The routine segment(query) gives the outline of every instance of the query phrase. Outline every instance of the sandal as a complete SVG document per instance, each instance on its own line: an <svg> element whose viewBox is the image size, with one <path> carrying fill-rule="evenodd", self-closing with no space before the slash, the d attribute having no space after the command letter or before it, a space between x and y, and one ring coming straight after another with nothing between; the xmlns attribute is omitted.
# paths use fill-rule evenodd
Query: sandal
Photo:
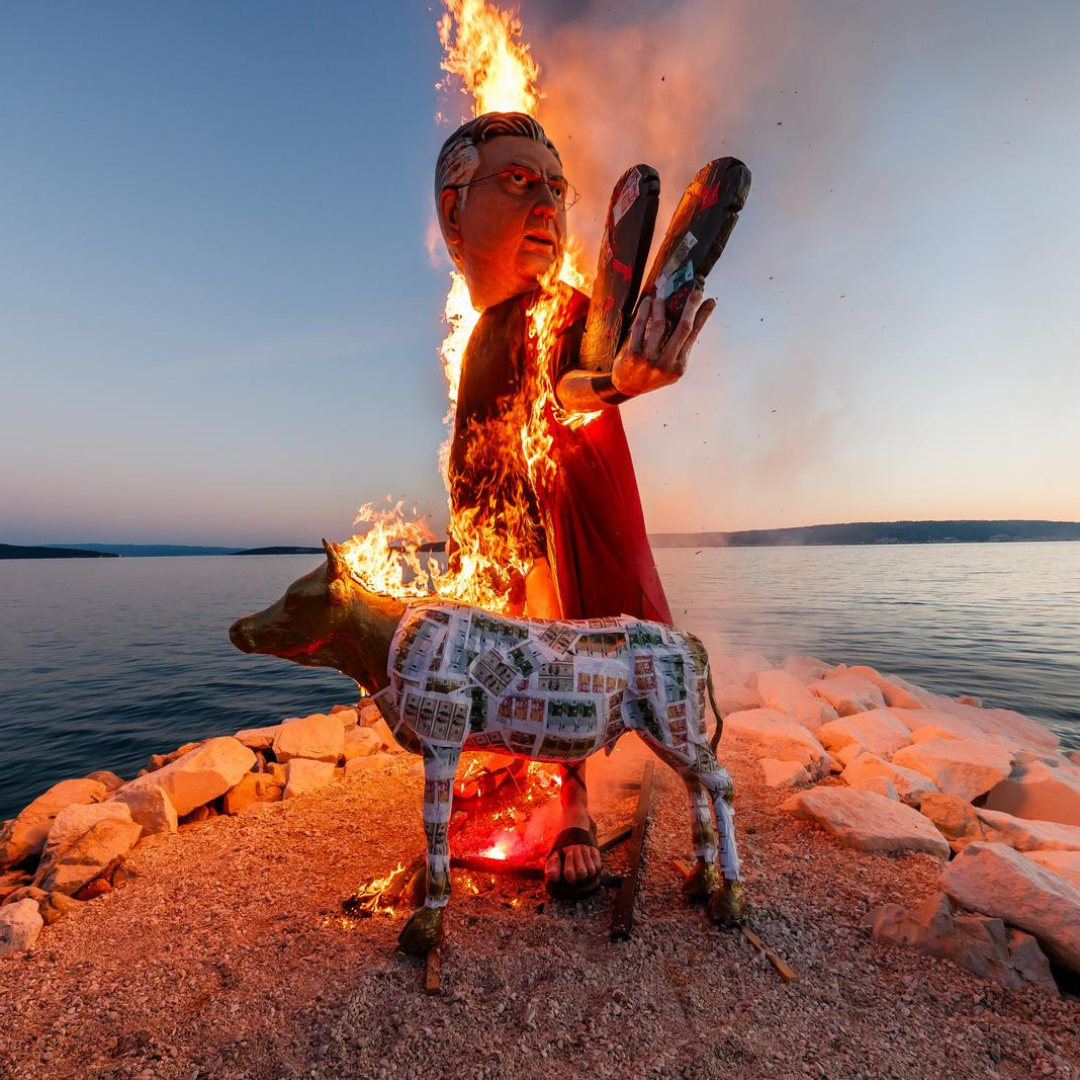
<svg viewBox="0 0 1080 1080"><path fill-rule="evenodd" d="M590 877L580 882L571 883L564 880L552 881L545 879L545 889L552 898L562 900L579 900L594 895L601 887L602 872L599 871ZM579 827L572 827L562 830L556 837L548 854L548 858L558 851L560 858L560 873L564 870L564 851L567 847L581 845L599 848L595 823L591 818L588 831Z"/></svg>

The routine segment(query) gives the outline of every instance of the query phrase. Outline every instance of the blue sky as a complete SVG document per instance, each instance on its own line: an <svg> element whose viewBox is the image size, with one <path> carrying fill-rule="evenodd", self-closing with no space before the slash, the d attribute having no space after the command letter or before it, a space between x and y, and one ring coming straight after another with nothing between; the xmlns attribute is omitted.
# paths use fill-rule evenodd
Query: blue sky
<svg viewBox="0 0 1080 1080"><path fill-rule="evenodd" d="M0 542L304 543L348 536L357 506L390 493L422 504L437 522L445 500L436 468L446 396L436 354L448 265L428 252L433 158L447 131L434 117L461 104L438 93L437 11L424 4L260 3L6 3L0 15L0 404ZM583 196L571 221L593 263L598 222L617 174L638 159L656 164L664 182L663 222L696 166L724 152L744 158L755 175L748 207L710 284L720 304L681 384L624 408L650 528L656 531L764 527L848 520L963 517L1080 518L1080 333L1073 311L1080 284L1080 8L1073 4L717 3L685 0L659 18L651 5L522 4L522 15L547 95L540 112Z"/></svg>

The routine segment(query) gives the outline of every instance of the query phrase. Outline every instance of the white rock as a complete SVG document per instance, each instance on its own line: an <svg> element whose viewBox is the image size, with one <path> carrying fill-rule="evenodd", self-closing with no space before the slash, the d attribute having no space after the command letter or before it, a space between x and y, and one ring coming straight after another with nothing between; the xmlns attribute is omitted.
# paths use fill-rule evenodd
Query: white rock
<svg viewBox="0 0 1080 1080"><path fill-rule="evenodd" d="M873 910L863 919L863 925L871 930L874 940L905 947L914 947L940 958L949 959L958 966L983 978L992 979L1012 989L1033 985L1039 990L1056 995L1057 989L1049 964L1034 938L1021 931L1009 928L999 919L976 915L955 914L947 895L940 893L931 896L912 912L892 903Z"/></svg>
<svg viewBox="0 0 1080 1080"><path fill-rule="evenodd" d="M793 675L783 670L769 670L758 673L757 690L764 706L786 713L812 732L817 732L822 725L836 718L836 713L832 706L810 692L808 688Z"/></svg>
<svg viewBox="0 0 1080 1080"><path fill-rule="evenodd" d="M847 668L846 674L862 678L874 684L881 691L886 707L917 709L923 707L920 700L904 681L893 676L885 676L869 666L855 665Z"/></svg>
<svg viewBox="0 0 1080 1080"><path fill-rule="evenodd" d="M1063 878L1003 844L976 842L967 846L948 867L942 877L942 887L957 906L999 919L1034 935L1051 959L1074 972L1080 972L1080 891Z"/></svg>
<svg viewBox="0 0 1080 1080"><path fill-rule="evenodd" d="M13 952L24 952L34 945L44 925L44 921L40 913L38 900L27 898L0 908L0 956Z"/></svg>
<svg viewBox="0 0 1080 1080"><path fill-rule="evenodd" d="M344 774L347 779L353 779L366 773L374 768L385 764L393 760L390 754L381 752L365 757L355 758L347 761L344 770Z"/></svg>
<svg viewBox="0 0 1080 1080"><path fill-rule="evenodd" d="M820 776L828 769L827 756L819 741L804 727L779 711L762 708L730 714L724 720L723 739L742 740L757 757L796 761L805 766L812 776Z"/></svg>
<svg viewBox="0 0 1080 1080"><path fill-rule="evenodd" d="M236 733L234 737L245 746L252 750L268 750L272 747L281 725L275 725L243 730Z"/></svg>
<svg viewBox="0 0 1080 1080"><path fill-rule="evenodd" d="M1080 767L1063 760L1057 766L1050 766L1045 761L1035 759L1016 766L1010 775L989 791L984 804L987 809L1003 812L1018 817L1080 826Z"/></svg>
<svg viewBox="0 0 1080 1080"><path fill-rule="evenodd" d="M900 801L897 793L890 781L883 776L879 776L870 778L861 785L860 789L871 793L880 795L893 800Z"/></svg>
<svg viewBox="0 0 1080 1080"><path fill-rule="evenodd" d="M334 716L342 725L344 731L347 732L357 727L358 721L358 714L356 708L352 707L333 706L330 715Z"/></svg>
<svg viewBox="0 0 1080 1080"><path fill-rule="evenodd" d="M274 740L273 750L278 762L287 762L297 757L317 761L336 763L343 753L344 739L343 727L336 717L323 714L314 714L306 717L286 720L281 726Z"/></svg>
<svg viewBox="0 0 1080 1080"><path fill-rule="evenodd" d="M165 791L179 816L183 817L199 806L207 804L233 787L255 763L255 754L233 737L218 737L211 739L174 761L157 770L128 782L120 791L160 787Z"/></svg>
<svg viewBox="0 0 1080 1080"><path fill-rule="evenodd" d="M912 728L913 732L928 724L934 724L952 732L955 738L981 740L1004 746L1014 753L1020 750L1026 750L1045 753L1055 751L1059 742L1058 737L1038 722L1010 710L981 708L963 704L941 695L927 695L922 710L911 710L893 709L894 713Z"/></svg>
<svg viewBox="0 0 1080 1080"><path fill-rule="evenodd" d="M885 707L885 701L880 689L867 679L848 674L844 674L812 683L809 688L812 693L826 701L842 716L847 716L855 713Z"/></svg>
<svg viewBox="0 0 1080 1080"><path fill-rule="evenodd" d="M819 787L793 796L780 805L782 809L798 817L814 821L846 845L864 851L921 851L943 858L950 856L949 844L925 817L902 803L873 793L841 787Z"/></svg>
<svg viewBox="0 0 1080 1080"><path fill-rule="evenodd" d="M891 763L868 752L864 752L855 756L847 765L842 774L843 780L855 789L868 789L878 780L883 779L889 782L900 801L915 808L919 808L923 794L936 792L937 788L933 781L921 773Z"/></svg>
<svg viewBox="0 0 1080 1080"><path fill-rule="evenodd" d="M863 749L881 757L890 757L898 750L911 742L911 734L907 726L887 709L875 709L843 717L824 724L817 734L820 741L832 754L853 742Z"/></svg>
<svg viewBox="0 0 1080 1080"><path fill-rule="evenodd" d="M1025 852L1025 856L1033 860L1048 869L1060 875L1076 887L1080 889L1080 851L1033 850Z"/></svg>
<svg viewBox="0 0 1080 1080"><path fill-rule="evenodd" d="M84 886L119 864L138 840L143 829L138 824L116 818L106 818L98 822L56 853L51 859L42 859L33 884L47 892L55 891L71 896Z"/></svg>
<svg viewBox="0 0 1080 1080"><path fill-rule="evenodd" d="M64 780L54 785L24 808L0 835L0 871L23 864L40 854L56 815L65 807L74 804L88 804L103 801L108 793L107 788L97 780L87 778Z"/></svg>
<svg viewBox="0 0 1080 1080"><path fill-rule="evenodd" d="M800 788L808 786L811 781L810 775L798 761L783 761L775 759L764 758L759 761L763 770L765 785L770 788Z"/></svg>
<svg viewBox="0 0 1080 1080"><path fill-rule="evenodd" d="M902 748L893 755L893 763L922 773L932 779L940 790L970 801L987 792L1011 772L1012 756L1005 748L988 743L964 739L932 739L925 742Z"/></svg>
<svg viewBox="0 0 1080 1080"><path fill-rule="evenodd" d="M144 787L146 788L121 789L116 792L105 805L112 803L123 803L130 809L131 820L142 826L144 835L176 833L178 827L177 812L165 790L160 787Z"/></svg>
<svg viewBox="0 0 1080 1080"><path fill-rule="evenodd" d="M334 779L335 767L333 763L298 757L290 760L286 766L286 784L283 795L285 800L316 791L324 787Z"/></svg>
<svg viewBox="0 0 1080 1080"><path fill-rule="evenodd" d="M793 655L786 658L782 665L783 669L801 681L804 685L825 677L830 669L831 665L812 656L800 655Z"/></svg>
<svg viewBox="0 0 1080 1080"><path fill-rule="evenodd" d="M852 742L830 755L844 768L864 752L859 744Z"/></svg>
<svg viewBox="0 0 1080 1080"><path fill-rule="evenodd" d="M987 831L989 839L1002 843L1023 852L1038 850L1065 850L1080 851L1080 827L1057 823L1022 819L1001 812L976 809L978 818Z"/></svg>
<svg viewBox="0 0 1080 1080"><path fill-rule="evenodd" d="M345 732L343 748L343 753L346 763L355 758L371 755L379 752L382 744L378 734L370 728L355 727Z"/></svg>
<svg viewBox="0 0 1080 1080"><path fill-rule="evenodd" d="M714 674L714 683L735 683L751 687L755 686L758 672L772 666L766 657L758 653L746 652L733 656L727 656L714 649L710 649L710 666Z"/></svg>
<svg viewBox="0 0 1080 1080"><path fill-rule="evenodd" d="M730 683L714 689L717 706L723 716L736 712L762 707L762 701L760 693L755 689L751 689L740 683Z"/></svg>
<svg viewBox="0 0 1080 1080"><path fill-rule="evenodd" d="M130 807L122 802L108 801L102 803L87 805L72 805L59 812L52 825L42 855L42 866L56 858L57 854L101 821L111 819L129 823L133 820Z"/></svg>

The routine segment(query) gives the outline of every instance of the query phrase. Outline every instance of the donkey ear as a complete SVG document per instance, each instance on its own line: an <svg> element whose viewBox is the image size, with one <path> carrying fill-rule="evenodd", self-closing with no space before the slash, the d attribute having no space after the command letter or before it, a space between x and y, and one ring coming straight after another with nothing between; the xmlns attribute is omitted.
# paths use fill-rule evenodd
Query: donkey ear
<svg viewBox="0 0 1080 1080"><path fill-rule="evenodd" d="M322 543L327 556L327 579L332 580L344 576L347 571L339 546L323 538Z"/></svg>

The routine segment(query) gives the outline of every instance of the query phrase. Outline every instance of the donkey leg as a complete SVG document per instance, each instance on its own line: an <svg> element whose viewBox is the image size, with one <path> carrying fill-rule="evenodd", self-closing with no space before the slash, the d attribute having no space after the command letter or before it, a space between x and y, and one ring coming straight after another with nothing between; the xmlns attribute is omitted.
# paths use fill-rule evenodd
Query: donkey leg
<svg viewBox="0 0 1080 1080"><path fill-rule="evenodd" d="M683 886L683 892L692 900L708 900L721 886L721 879L716 864L719 849L717 833L714 827L710 796L701 782L684 764L682 771L691 814L695 865L692 873Z"/></svg>
<svg viewBox="0 0 1080 1080"><path fill-rule="evenodd" d="M443 913L451 892L448 828L452 808L453 782L460 755L460 747L435 746L425 743L423 747L425 782L423 821L427 847L426 895L423 907L414 912L399 935L399 948L409 954L420 955L441 943L443 932Z"/></svg>

